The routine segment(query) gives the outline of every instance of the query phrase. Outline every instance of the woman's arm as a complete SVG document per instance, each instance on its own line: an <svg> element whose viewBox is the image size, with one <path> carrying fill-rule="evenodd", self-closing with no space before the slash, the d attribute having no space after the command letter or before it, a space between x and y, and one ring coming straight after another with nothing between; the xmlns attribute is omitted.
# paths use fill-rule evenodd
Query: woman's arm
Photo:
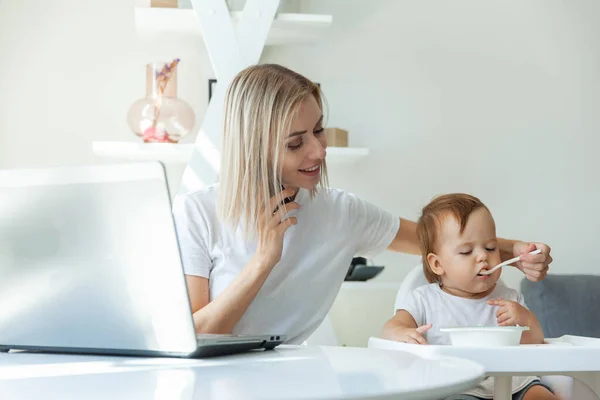
<svg viewBox="0 0 600 400"><path fill-rule="evenodd" d="M417 255L421 255L421 253L416 233L416 223L412 221L402 218L400 218L400 225L397 233L391 244L388 246L388 250L398 252Z"/></svg>
<svg viewBox="0 0 600 400"><path fill-rule="evenodd" d="M252 259L223 292L213 300L209 302L209 279L196 276L186 275L186 281L192 309L195 328L197 333L231 333L234 328L258 293L268 276L272 268L261 264L256 259Z"/></svg>
<svg viewBox="0 0 600 400"><path fill-rule="evenodd" d="M284 233L293 225L297 224L297 217L285 217L290 211L300 209L300 205L293 201L282 206L278 205L277 196L273 196L269 205L269 210L275 210L267 216L261 213L258 230L258 238L256 252L249 262L222 293L211 301L209 293L209 279L202 277L186 275L186 282L192 310L195 329L197 333L231 333L234 328L258 293L272 270L279 261L282 255ZM292 189L284 189L281 194L283 198L294 196L295 193Z"/></svg>

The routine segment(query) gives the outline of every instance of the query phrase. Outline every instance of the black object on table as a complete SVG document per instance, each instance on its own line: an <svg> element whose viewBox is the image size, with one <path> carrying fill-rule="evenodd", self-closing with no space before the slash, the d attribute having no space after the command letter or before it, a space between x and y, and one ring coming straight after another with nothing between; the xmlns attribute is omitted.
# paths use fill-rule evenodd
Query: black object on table
<svg viewBox="0 0 600 400"><path fill-rule="evenodd" d="M384 266L377 266L367 265L367 260L362 257L354 257L350 265L346 276L344 281L366 281L373 278L379 274L384 268Z"/></svg>

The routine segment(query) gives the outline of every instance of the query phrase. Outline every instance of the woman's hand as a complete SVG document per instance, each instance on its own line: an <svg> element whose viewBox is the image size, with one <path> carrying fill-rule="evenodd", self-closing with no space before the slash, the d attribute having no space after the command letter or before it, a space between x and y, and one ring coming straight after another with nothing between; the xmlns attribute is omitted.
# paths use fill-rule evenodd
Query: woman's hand
<svg viewBox="0 0 600 400"><path fill-rule="evenodd" d="M260 216L259 223L258 240L257 249L254 257L260 266L271 269L278 263L282 256L283 242L283 238L285 233L289 227L297 223L297 217L291 217L285 218L286 214L292 210L302 208L299 204L293 201L286 204L278 204L277 199L280 196L274 195L270 200L268 207L271 211L267 217L263 211ZM294 189L286 188L281 193L282 198L293 197L295 193Z"/></svg>
<svg viewBox="0 0 600 400"><path fill-rule="evenodd" d="M534 243L516 242L513 246L513 252L514 256L521 256L521 260L514 265L526 275L526 278L532 281L539 281L545 278L548 272L549 265L553 260L550 254L551 249L548 245L541 243ZM533 255L527 254L530 252L535 250L540 249L542 253Z"/></svg>

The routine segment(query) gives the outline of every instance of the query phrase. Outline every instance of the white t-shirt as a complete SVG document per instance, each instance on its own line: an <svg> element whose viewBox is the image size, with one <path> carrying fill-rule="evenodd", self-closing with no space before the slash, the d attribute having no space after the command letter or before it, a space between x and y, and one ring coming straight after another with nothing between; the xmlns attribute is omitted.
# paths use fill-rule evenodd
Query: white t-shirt
<svg viewBox="0 0 600 400"><path fill-rule="evenodd" d="M281 260L274 268L257 295L233 330L233 334L248 334L267 333L287 335L287 343L302 343L320 324L327 314L343 282L353 257L358 255L370 257L386 249L395 237L399 228L400 220L387 212L351 194L335 189L322 190L311 200L309 191L302 189L297 193L295 201L303 207L290 213L297 216L297 225L290 227L285 234ZM210 300L218 297L247 264L255 252L257 244L245 241L240 229L233 231L229 226L219 221L217 213L218 184L199 191L177 196L174 202L173 211L185 273L209 278Z"/></svg>
<svg viewBox="0 0 600 400"><path fill-rule="evenodd" d="M442 290L437 282L416 288L413 292L402 301L396 304L396 310L405 310L411 314L418 326L432 324L432 328L427 331L424 336L428 343L434 345L448 345L452 343L448 333L440 332L440 328L467 326L498 326L496 315L498 307L489 305L487 301L501 297L505 300L515 301L527 308L522 296L516 291L499 282L489 295L480 299L468 299L452 295ZM493 377L488 377L477 386L465 393L484 398L493 398ZM512 389L514 393L522 389L538 377L514 376L512 380Z"/></svg>

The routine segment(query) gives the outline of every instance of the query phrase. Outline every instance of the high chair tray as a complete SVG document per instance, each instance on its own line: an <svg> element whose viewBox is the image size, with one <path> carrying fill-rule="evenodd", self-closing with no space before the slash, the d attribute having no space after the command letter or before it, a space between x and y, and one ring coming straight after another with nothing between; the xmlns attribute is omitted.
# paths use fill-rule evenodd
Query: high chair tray
<svg viewBox="0 0 600 400"><path fill-rule="evenodd" d="M569 374L573 372L583 372L600 371L600 339L566 335L558 338L546 339L546 344L490 347L460 347L448 345L421 345L402 343L374 337L369 338L368 347L373 348L405 351L423 357L431 358L450 357L466 358L482 365L490 373L504 373L509 372L513 375Z"/></svg>
<svg viewBox="0 0 600 400"><path fill-rule="evenodd" d="M373 337L369 339L368 347L408 352L426 358L434 358L453 357L471 360L483 366L487 375L494 377L494 400L510 400L512 396L512 388L511 384L512 376L525 375L545 376L552 375L564 375L572 377L587 385L600 398L600 339L567 335L558 338L547 339L545 344L489 347L462 347L446 345L421 345L401 343ZM582 400L575 391L570 399Z"/></svg>

